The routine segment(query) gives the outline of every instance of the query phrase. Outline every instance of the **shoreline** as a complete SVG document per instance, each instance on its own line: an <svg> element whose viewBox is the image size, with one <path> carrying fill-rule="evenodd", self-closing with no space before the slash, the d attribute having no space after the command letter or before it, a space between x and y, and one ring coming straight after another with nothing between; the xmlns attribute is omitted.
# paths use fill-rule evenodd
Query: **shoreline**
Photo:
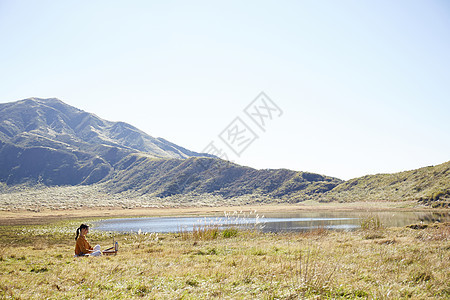
<svg viewBox="0 0 450 300"><path fill-rule="evenodd" d="M134 217L151 217L174 216L203 216L220 215L225 212L242 211L246 212L255 211L259 214L270 213L274 213L322 211L364 211L368 212L385 211L449 212L449 209L435 209L419 205L415 201L395 202L377 202L321 203L314 201L306 201L301 203L291 204L270 204L254 205L220 206L215 207L209 206L163 207L136 208L104 207L100 207L60 210L50 210L32 211L28 210L8 211L2 211L0 214L0 226L27 225L38 225L48 223L54 223L63 219L65 220L89 218L111 218Z"/></svg>

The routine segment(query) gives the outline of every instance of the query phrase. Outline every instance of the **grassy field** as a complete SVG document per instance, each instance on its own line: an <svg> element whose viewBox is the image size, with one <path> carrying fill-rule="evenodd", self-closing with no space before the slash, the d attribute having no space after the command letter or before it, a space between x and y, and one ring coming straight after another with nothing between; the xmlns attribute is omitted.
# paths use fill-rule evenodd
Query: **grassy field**
<svg viewBox="0 0 450 300"><path fill-rule="evenodd" d="M362 223L363 229L353 232L332 232L320 228L307 233L271 234L250 230L232 229L221 231L214 227L201 227L194 233L184 232L173 234L128 234L114 235L121 245L120 252L115 256L73 258L74 232L81 221L75 220L45 225L0 226L0 299L9 299L219 299L332 299L336 298L353 299L428 299L450 299L450 223L410 228L385 228L375 219L367 217ZM112 234L92 230L88 238L93 244L98 243L106 247L112 244Z"/></svg>

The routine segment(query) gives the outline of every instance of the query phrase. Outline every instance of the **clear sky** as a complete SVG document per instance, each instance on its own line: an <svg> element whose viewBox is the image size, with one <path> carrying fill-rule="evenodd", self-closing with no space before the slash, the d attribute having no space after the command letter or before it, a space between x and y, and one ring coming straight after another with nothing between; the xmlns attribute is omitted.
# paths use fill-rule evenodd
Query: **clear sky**
<svg viewBox="0 0 450 300"><path fill-rule="evenodd" d="M161 137L194 151L201 151L212 141L226 153L231 161L257 168L284 168L314 172L346 179L369 174L395 172L450 161L450 3L446 1L274 1L68 1L0 0L0 102L9 102L31 97L56 97L69 104L109 120L128 122L155 137ZM238 117L259 136L238 158L218 136ZM244 110L263 90L284 113L267 121L265 133L249 119Z"/></svg>

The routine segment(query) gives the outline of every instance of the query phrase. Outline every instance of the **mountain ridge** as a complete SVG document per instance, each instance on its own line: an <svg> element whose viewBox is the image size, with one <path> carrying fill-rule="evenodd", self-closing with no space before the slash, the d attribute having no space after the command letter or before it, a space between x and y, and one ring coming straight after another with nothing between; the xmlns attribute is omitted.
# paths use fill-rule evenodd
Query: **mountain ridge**
<svg viewBox="0 0 450 300"><path fill-rule="evenodd" d="M0 104L0 140L6 140L16 138L20 138L22 134L34 134L46 138L57 138L61 141L66 140L66 134L79 140L67 142L84 142L90 144L101 144L121 147L144 152L148 152L160 157L170 157L183 158L200 155L190 150L188 155L182 151L186 149L164 139L152 137L135 127L125 122L113 122L102 119L97 116L66 104L57 98L50 98L46 99L38 98L30 98L4 104ZM13 126L4 126L5 123Z"/></svg>

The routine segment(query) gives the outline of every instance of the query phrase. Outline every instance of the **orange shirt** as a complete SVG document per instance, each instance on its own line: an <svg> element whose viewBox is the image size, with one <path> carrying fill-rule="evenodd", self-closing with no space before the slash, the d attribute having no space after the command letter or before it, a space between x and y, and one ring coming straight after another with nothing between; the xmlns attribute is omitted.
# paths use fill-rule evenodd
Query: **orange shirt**
<svg viewBox="0 0 450 300"><path fill-rule="evenodd" d="M75 252L76 255L82 255L92 252L89 250L93 250L93 247L90 245L85 236L81 236L81 234L76 241Z"/></svg>

